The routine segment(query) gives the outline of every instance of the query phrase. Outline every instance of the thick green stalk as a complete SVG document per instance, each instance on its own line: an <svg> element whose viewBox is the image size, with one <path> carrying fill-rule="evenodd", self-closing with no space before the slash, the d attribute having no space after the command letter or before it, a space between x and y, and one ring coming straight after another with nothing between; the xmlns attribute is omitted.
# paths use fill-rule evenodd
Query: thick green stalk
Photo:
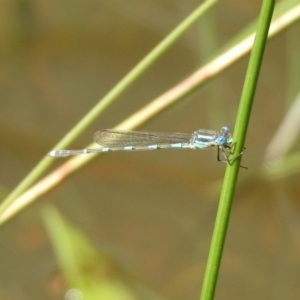
<svg viewBox="0 0 300 300"><path fill-rule="evenodd" d="M233 150L232 157L236 156L243 151L244 143L250 118L251 110L257 84L260 69L266 42L275 2L274 0L265 0L263 2L259 19L257 32L254 43L253 50L251 54L246 76L237 117L234 135L234 141L237 141ZM201 296L200 300L212 300L214 297L217 280L222 256L232 203L234 195L240 164L241 157L238 157L232 164L227 166L217 215L207 264Z"/></svg>

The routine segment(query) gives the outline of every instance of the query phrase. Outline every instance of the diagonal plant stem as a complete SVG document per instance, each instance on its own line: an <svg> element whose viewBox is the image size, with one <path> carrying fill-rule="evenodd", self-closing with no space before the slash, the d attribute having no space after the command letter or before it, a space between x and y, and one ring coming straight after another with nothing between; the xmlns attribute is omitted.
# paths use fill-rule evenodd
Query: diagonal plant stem
<svg viewBox="0 0 300 300"><path fill-rule="evenodd" d="M209 79L215 76L223 71L236 61L249 52L253 43L253 35L251 34L239 43L213 60L186 79L168 91L157 98L115 127L117 129L133 129L143 124L178 101L194 89L204 83ZM5 207L1 206L0 220L0 224L3 224L42 195L48 192L72 174L93 160L96 155L90 154L91 155L73 157L33 186L21 195L14 198L9 205ZM300 18L300 4L282 12L272 23L269 34L270 37L275 35ZM95 146L93 143L86 148Z"/></svg>
<svg viewBox="0 0 300 300"><path fill-rule="evenodd" d="M249 62L238 112L234 134L234 140L238 141L233 149L232 157L236 156L243 151L244 143L248 126L256 88L267 38L273 12L275 3L275 0L264 0L262 6L259 19L257 32ZM214 297L217 280L228 226L231 208L239 171L241 156L234 161L232 165L227 165L222 191L211 244L203 285L201 296L200 300L212 300Z"/></svg>
<svg viewBox="0 0 300 300"><path fill-rule="evenodd" d="M98 103L88 114L84 116L82 120L68 133L65 136L54 148L61 149L59 148L64 148L71 144L91 123L95 121L98 116L130 86L159 58L201 17L219 1L217 0L207 0L196 9L183 21L161 42L143 59L105 96ZM8 206L22 193L27 189L43 174L53 161L49 158L45 156L38 164L25 178L11 193L3 202L0 208L0 214Z"/></svg>

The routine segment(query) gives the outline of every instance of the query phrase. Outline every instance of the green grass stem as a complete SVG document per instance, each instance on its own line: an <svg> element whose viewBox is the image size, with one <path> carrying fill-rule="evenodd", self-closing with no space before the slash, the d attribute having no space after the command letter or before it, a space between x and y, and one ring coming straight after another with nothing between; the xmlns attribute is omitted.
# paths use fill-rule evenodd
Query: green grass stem
<svg viewBox="0 0 300 300"><path fill-rule="evenodd" d="M232 157L236 156L243 151L244 143L250 118L251 110L257 84L263 56L275 3L275 0L265 0L262 5L257 31L252 52L250 58L245 80L235 126L234 139L237 142L233 150ZM221 260L229 221L230 214L240 166L241 156L231 164L227 166L217 215L206 269L200 300L212 300L214 297Z"/></svg>
<svg viewBox="0 0 300 300"><path fill-rule="evenodd" d="M189 28L211 8L219 1L217 0L208 0L203 3L196 9L184 20L163 40L143 59L110 91L107 95L103 97L93 109L85 115L71 131L67 133L63 139L59 143L55 145L54 149L62 149L67 147L87 129L112 102L116 100L124 92L158 59L185 33L189 30ZM48 168L52 164L54 160L45 156L38 164L10 194L3 202L0 208L0 216L6 208L12 204L14 200L34 183Z"/></svg>
<svg viewBox="0 0 300 300"><path fill-rule="evenodd" d="M113 128L118 129L123 129L132 130L143 124L189 94L193 90L209 80L209 79L218 75L251 50L253 38L251 32L251 35L242 40L232 48L226 51L195 72L178 84L158 97ZM0 221L0 225L5 223L42 195L48 192L72 174L95 159L96 155L91 154L87 156L80 156L74 157L66 161L59 167L34 185L33 185L14 199L9 206L1 207ZM300 6L297 2L284 10L280 9L281 13L272 21L272 25L268 37L272 37L295 22L300 19ZM252 169L247 172L248 177L254 176L255 170ZM95 147L95 144L91 144L85 148ZM256 179L260 171L256 172Z"/></svg>

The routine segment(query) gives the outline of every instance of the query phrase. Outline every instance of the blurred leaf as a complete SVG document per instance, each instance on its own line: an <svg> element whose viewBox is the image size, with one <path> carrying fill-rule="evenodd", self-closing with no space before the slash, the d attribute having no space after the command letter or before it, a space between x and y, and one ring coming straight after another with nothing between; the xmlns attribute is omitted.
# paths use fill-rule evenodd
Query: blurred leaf
<svg viewBox="0 0 300 300"><path fill-rule="evenodd" d="M74 228L63 219L55 208L49 206L43 210L43 218L50 238L63 276L68 287L73 288L67 292L67 296L71 299L71 294L76 294L76 299L80 299L80 293L84 299L127 300L132 300L137 299L133 294L129 287L125 284L123 278L127 276L117 265L115 261L108 255L95 249L84 235L78 230Z"/></svg>

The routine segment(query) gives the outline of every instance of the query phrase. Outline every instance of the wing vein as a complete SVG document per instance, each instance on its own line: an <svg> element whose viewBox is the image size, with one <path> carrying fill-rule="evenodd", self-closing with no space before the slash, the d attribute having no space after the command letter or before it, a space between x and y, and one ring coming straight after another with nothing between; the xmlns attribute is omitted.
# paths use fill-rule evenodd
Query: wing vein
<svg viewBox="0 0 300 300"><path fill-rule="evenodd" d="M189 143L191 139L192 135L185 133L177 133L155 132L146 132L132 131L112 130L106 129L108 130L101 130L95 133L94 137L94 141L98 144L104 147L109 147L144 146L156 144L159 145L164 145L174 143Z"/></svg>

